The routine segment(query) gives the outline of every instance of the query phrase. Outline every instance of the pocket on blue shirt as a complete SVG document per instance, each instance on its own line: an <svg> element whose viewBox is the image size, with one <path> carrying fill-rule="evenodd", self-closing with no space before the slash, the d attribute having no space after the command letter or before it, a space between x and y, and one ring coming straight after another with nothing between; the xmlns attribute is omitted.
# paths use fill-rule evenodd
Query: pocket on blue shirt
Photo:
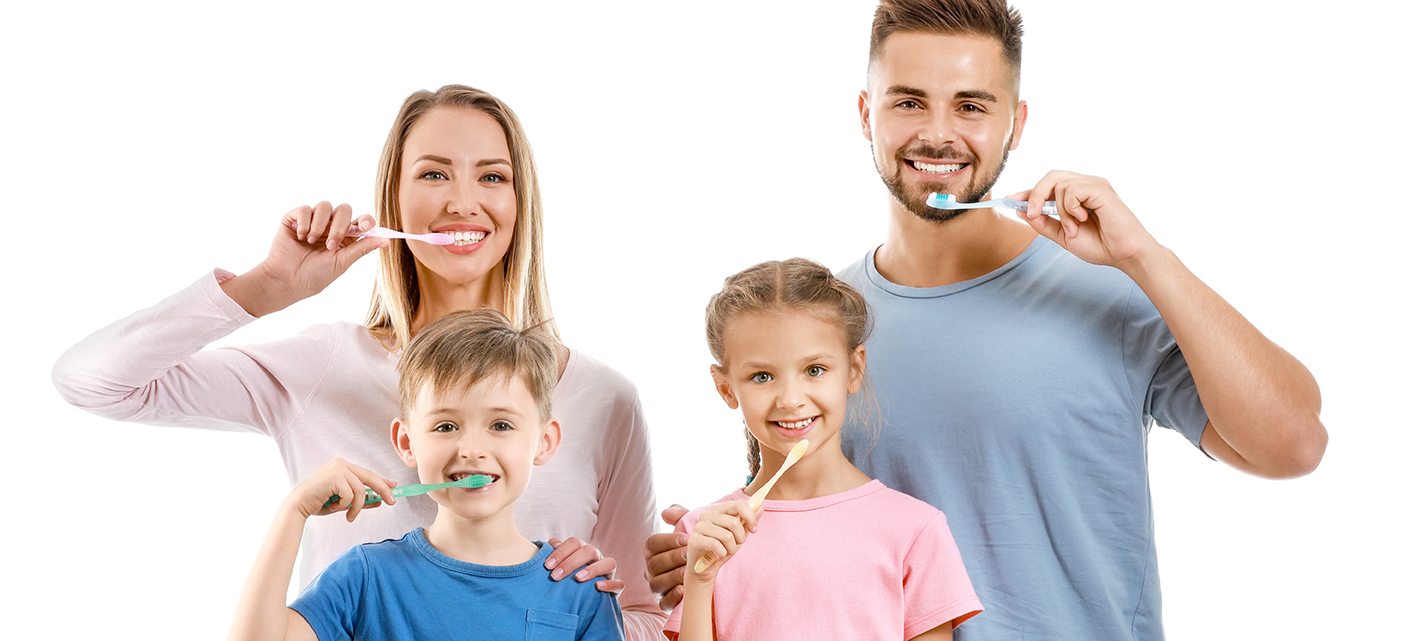
<svg viewBox="0 0 1409 641"><path fill-rule="evenodd" d="M528 609L527 614L527 641L572 641L575 637L578 621L578 616L574 614L548 610L536 609Z"/></svg>

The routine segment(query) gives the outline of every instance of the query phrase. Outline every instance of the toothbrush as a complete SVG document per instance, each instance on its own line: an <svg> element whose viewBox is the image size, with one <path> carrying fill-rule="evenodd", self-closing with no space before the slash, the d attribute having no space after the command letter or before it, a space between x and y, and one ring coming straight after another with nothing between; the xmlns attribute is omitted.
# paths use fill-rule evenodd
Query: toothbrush
<svg viewBox="0 0 1409 641"><path fill-rule="evenodd" d="M348 232L347 237L368 237L395 238L420 241L435 245L449 245L455 242L451 235L442 233L410 234L383 227L377 226L365 231L353 230Z"/></svg>
<svg viewBox="0 0 1409 641"><path fill-rule="evenodd" d="M926 203L930 208L951 210L985 208L999 206L1010 208L1019 211L1026 212L1028 205L1027 201L1023 201L1008 199L997 199L974 203L961 203L956 201L954 196L946 194L931 193L927 199ZM1045 201L1041 212L1050 217L1059 218L1056 201Z"/></svg>
<svg viewBox="0 0 1409 641"><path fill-rule="evenodd" d="M461 487L474 489L486 486L493 482L492 476L477 474L465 477L457 481L438 484L413 484L392 488L392 496L397 498L409 496L416 496L440 489ZM369 488L366 489L367 497L363 505L369 505L383 501L382 497ZM339 495L334 493L322 507L329 507L340 499Z"/></svg>
<svg viewBox="0 0 1409 641"><path fill-rule="evenodd" d="M784 473L805 454L809 444L808 439L802 439L790 451L784 463L771 479L750 498L749 507L756 512L761 506L767 494ZM695 572L700 573L712 565L716 557L710 552L704 552L695 565Z"/></svg>

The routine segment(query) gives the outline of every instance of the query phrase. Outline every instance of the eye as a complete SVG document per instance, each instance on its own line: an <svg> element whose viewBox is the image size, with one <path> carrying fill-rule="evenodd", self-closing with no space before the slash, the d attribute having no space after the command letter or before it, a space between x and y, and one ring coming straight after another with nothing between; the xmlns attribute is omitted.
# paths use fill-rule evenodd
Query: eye
<svg viewBox="0 0 1409 641"><path fill-rule="evenodd" d="M920 108L920 104L914 100L904 100L895 105L899 108L904 109L916 109Z"/></svg>
<svg viewBox="0 0 1409 641"><path fill-rule="evenodd" d="M805 371L806 375L810 377L819 377L826 371L824 367L817 365L808 367Z"/></svg>
<svg viewBox="0 0 1409 641"><path fill-rule="evenodd" d="M448 178L445 173L440 170L434 169L422 171L418 178L434 180L447 180Z"/></svg>
<svg viewBox="0 0 1409 641"><path fill-rule="evenodd" d="M972 103L964 103L959 106L960 111L967 113L983 113L984 111L982 106Z"/></svg>
<svg viewBox="0 0 1409 641"><path fill-rule="evenodd" d="M506 421L501 420L493 422L490 426L490 430L496 432L506 432L511 431L515 428L512 424Z"/></svg>
<svg viewBox="0 0 1409 641"><path fill-rule="evenodd" d="M442 422L434 426L432 432L447 433L453 432L457 429L456 425L450 422Z"/></svg>
<svg viewBox="0 0 1409 641"><path fill-rule="evenodd" d="M490 173L482 177L480 181L495 183L507 183L512 182L505 176L498 173Z"/></svg>
<svg viewBox="0 0 1409 641"><path fill-rule="evenodd" d="M772 374L765 372L758 372L750 376L749 380L755 383L766 383L772 380Z"/></svg>

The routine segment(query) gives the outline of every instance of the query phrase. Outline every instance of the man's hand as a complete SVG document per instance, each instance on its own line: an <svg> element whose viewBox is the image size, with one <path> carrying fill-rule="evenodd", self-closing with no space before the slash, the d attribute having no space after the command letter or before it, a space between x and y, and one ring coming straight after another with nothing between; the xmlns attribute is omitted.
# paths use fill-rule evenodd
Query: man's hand
<svg viewBox="0 0 1409 641"><path fill-rule="evenodd" d="M669 532L652 535L648 538L643 552L646 559L646 578L653 592L661 595L660 604L663 610L669 611L679 604L683 596L683 583L689 536L683 533ZM662 511L662 519L673 528L689 510L676 504Z"/></svg>
<svg viewBox="0 0 1409 641"><path fill-rule="evenodd" d="M1127 272L1127 265L1142 260L1160 247L1116 194L1110 184L1102 178L1054 170L1042 178L1033 189L1008 196L1011 200L1028 200L1028 211L1019 213L1035 231L1053 241L1088 263L1112 266ZM1041 213L1042 206L1046 200L1055 200L1060 216L1060 222Z"/></svg>

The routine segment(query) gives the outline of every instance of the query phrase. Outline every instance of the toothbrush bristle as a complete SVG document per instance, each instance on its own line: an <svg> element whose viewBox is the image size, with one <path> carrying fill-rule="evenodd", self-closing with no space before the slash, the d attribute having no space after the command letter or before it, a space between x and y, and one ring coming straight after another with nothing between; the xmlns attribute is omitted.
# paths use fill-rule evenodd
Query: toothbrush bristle
<svg viewBox="0 0 1409 641"><path fill-rule="evenodd" d="M440 233L427 234L430 238L426 239L430 244L439 245L449 245L454 244L455 241L453 237L448 234Z"/></svg>
<svg viewBox="0 0 1409 641"><path fill-rule="evenodd" d="M793 459L800 459L805 453L808 447L809 443L808 439L803 439L796 444L789 452L788 458Z"/></svg>
<svg viewBox="0 0 1409 641"><path fill-rule="evenodd" d="M466 486L472 489L486 486L493 482L493 478L487 475L477 474L466 477L467 482Z"/></svg>

